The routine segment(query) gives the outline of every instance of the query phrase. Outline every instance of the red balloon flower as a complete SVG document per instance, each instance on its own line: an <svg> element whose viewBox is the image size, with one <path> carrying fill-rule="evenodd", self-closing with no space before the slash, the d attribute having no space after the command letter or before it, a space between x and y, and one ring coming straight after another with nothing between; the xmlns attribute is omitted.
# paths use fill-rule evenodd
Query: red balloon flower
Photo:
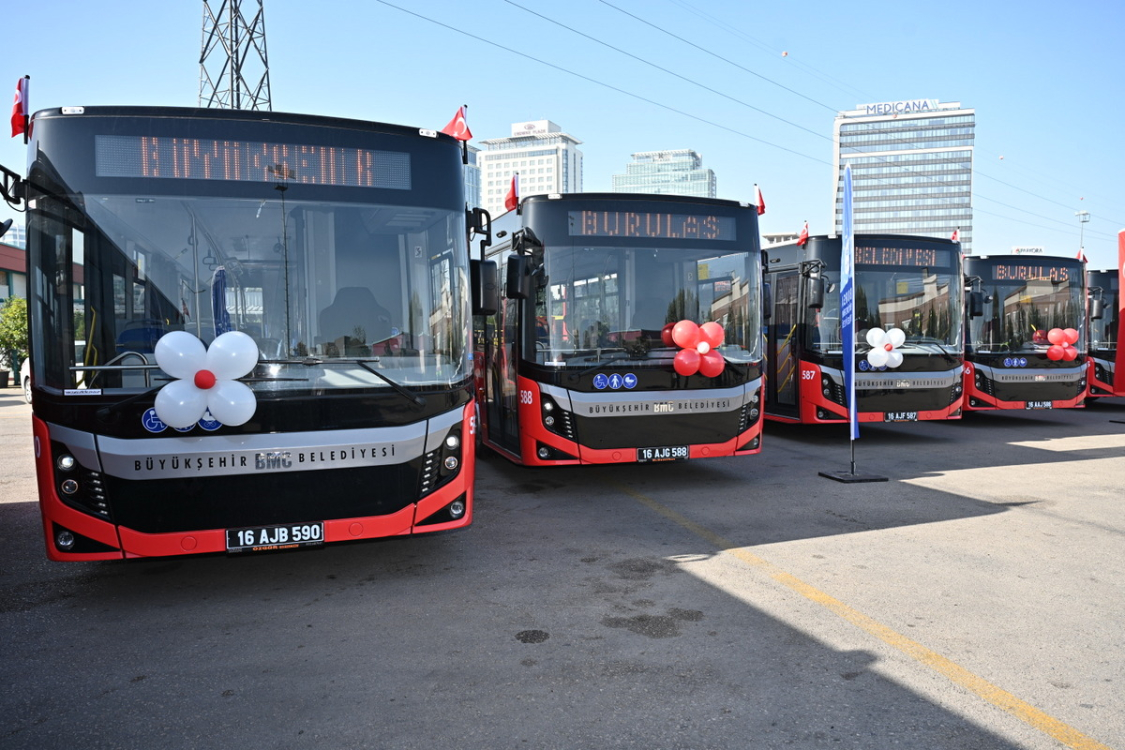
<svg viewBox="0 0 1125 750"><path fill-rule="evenodd" d="M1074 344L1078 342L1079 335L1076 329L1070 328L1063 329L1055 328L1048 331L1047 340L1052 344L1047 351L1047 357L1053 361L1073 361L1078 355L1078 351Z"/></svg>
<svg viewBox="0 0 1125 750"><path fill-rule="evenodd" d="M683 349L676 354L673 365L676 372L684 376L689 376L698 372L707 377L714 377L720 374L725 366L725 359L715 349L723 343L724 331L721 325L715 322L708 322L700 326L689 320L682 320L676 323L666 325L662 331L662 339L667 346L679 346Z"/></svg>

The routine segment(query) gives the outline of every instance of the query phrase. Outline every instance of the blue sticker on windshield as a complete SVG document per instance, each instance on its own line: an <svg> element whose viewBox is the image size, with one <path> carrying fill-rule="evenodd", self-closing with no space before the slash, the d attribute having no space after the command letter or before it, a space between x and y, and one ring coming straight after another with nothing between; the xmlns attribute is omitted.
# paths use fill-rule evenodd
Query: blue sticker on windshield
<svg viewBox="0 0 1125 750"><path fill-rule="evenodd" d="M623 383L623 379L621 375L615 373L609 376L609 387L614 390L617 390L621 388Z"/></svg>
<svg viewBox="0 0 1125 750"><path fill-rule="evenodd" d="M198 422L199 426L208 431L214 431L222 427L222 423L214 419L208 408L204 413L203 417Z"/></svg>
<svg viewBox="0 0 1125 750"><path fill-rule="evenodd" d="M626 389L631 389L635 388L638 382L637 376L632 373L626 373L623 377L623 384Z"/></svg>
<svg viewBox="0 0 1125 750"><path fill-rule="evenodd" d="M154 433L158 433L167 429L167 425L158 417L154 408L149 408L142 416L142 426L148 431Z"/></svg>
<svg viewBox="0 0 1125 750"><path fill-rule="evenodd" d="M609 379L605 374L601 373L594 376L593 383L594 387L599 390L604 390L609 384Z"/></svg>

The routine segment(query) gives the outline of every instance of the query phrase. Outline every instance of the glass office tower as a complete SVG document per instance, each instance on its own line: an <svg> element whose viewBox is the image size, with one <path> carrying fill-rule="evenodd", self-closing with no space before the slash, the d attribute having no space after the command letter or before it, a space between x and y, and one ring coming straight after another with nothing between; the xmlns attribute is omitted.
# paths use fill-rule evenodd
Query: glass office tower
<svg viewBox="0 0 1125 750"><path fill-rule="evenodd" d="M835 117L834 138L836 185L833 198L833 220L836 234L842 233L843 175L845 165L852 165L854 224L856 233L891 233L950 238L957 229L964 253L972 252L972 171L975 110L962 108L960 102L942 102L930 99L858 105L856 110L841 112Z"/></svg>
<svg viewBox="0 0 1125 750"><path fill-rule="evenodd" d="M717 198L717 183L714 171L703 167L702 158L697 152L688 149L633 153L631 163L626 165L626 173L612 175L612 191L616 193L632 193L657 194Z"/></svg>

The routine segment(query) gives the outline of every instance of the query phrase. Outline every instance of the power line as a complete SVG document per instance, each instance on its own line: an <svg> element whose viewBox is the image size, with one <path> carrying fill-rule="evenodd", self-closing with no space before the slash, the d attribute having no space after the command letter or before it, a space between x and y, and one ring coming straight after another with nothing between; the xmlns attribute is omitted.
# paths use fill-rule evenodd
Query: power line
<svg viewBox="0 0 1125 750"><path fill-rule="evenodd" d="M684 116L740 136L812 161L831 166L829 162L765 140L735 129L620 88L522 52L518 53L508 47L412 11L384 0L376 0L382 4L475 40L512 54L519 54L522 58L530 60L624 95Z"/></svg>

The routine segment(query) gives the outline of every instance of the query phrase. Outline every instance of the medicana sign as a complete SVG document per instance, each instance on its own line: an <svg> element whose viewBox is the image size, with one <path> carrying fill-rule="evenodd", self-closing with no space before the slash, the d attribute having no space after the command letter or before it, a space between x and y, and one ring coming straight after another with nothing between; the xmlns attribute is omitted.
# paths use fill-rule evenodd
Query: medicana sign
<svg viewBox="0 0 1125 750"><path fill-rule="evenodd" d="M855 110L868 115L885 115L934 112L938 110L940 102L936 99L920 99L918 100L911 100L863 104L858 104Z"/></svg>

